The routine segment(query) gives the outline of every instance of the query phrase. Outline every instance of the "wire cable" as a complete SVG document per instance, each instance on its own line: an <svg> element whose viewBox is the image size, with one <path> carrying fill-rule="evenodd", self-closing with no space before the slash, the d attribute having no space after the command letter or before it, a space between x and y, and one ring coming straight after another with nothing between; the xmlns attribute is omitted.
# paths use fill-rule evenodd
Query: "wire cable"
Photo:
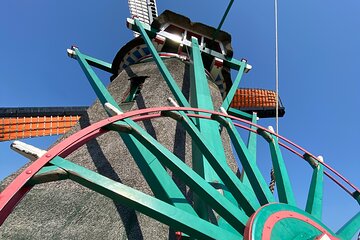
<svg viewBox="0 0 360 240"><path fill-rule="evenodd" d="M278 115L279 107L279 72L278 53L278 0L274 0L275 16L275 75L276 101L276 132L278 135L279 131L279 113Z"/></svg>

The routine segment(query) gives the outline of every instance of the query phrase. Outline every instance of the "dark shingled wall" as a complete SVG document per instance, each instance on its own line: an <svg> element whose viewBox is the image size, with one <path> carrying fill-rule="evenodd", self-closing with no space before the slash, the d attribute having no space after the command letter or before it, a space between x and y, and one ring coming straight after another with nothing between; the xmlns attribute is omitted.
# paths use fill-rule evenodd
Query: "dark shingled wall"
<svg viewBox="0 0 360 240"><path fill-rule="evenodd" d="M126 207L69 180L38 185L31 190L5 222L0 229L0 239L174 239L173 232L166 226L146 216ZM105 134L83 146L66 158L115 180L151 195L151 191L131 156L117 133L112 132ZM121 104L124 111L145 108L168 105L166 98L172 95L155 64L151 62L133 65L125 70L107 87L119 104L130 84L129 77L138 76L148 76L139 95L134 103ZM163 118L140 123L155 138L179 157L190 164L191 160L191 145L190 138L174 120ZM169 59L164 61L187 98L189 94L189 65L177 59ZM96 101L88 110L88 115L81 118L80 123L65 135L62 139L91 124L107 117L100 103ZM236 167L227 135L223 137L226 153L229 163L235 172ZM220 105L222 100L219 92L215 84L209 82L216 110ZM19 172L4 180L1 184L1 190L16 176Z"/></svg>

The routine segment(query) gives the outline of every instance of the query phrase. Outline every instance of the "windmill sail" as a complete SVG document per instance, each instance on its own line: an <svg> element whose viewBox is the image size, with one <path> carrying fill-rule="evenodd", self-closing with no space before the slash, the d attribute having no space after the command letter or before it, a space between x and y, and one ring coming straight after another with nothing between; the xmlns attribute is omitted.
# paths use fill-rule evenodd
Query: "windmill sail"
<svg viewBox="0 0 360 240"><path fill-rule="evenodd" d="M129 7L130 13L132 18L137 18L141 21L148 24L151 24L154 18L158 16L156 4L156 0L128 0Z"/></svg>
<svg viewBox="0 0 360 240"><path fill-rule="evenodd" d="M85 114L88 107L23 107L21 108L0 108L0 142L18 139L40 137L44 136L59 135L66 133L69 130L77 123L81 116Z"/></svg>

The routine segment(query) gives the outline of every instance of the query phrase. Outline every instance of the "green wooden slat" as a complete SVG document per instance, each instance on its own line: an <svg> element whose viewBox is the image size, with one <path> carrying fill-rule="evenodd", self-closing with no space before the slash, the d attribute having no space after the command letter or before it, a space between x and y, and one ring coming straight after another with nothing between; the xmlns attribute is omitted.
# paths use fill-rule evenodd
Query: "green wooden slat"
<svg viewBox="0 0 360 240"><path fill-rule="evenodd" d="M154 60L158 67L160 72L170 89L175 98L181 107L190 107L189 103L188 102L181 91L179 87L173 78L171 74L165 65L155 48L150 39L139 20L135 19L135 24L138 28L149 50L152 55Z"/></svg>
<svg viewBox="0 0 360 240"><path fill-rule="evenodd" d="M248 113L242 111L238 109L232 108L231 107L227 110L228 114L229 114L236 117L250 121L252 120L252 115Z"/></svg>
<svg viewBox="0 0 360 240"><path fill-rule="evenodd" d="M273 141L269 143L271 151L271 154L274 171L279 199L280 202L287 203L291 205L296 206L295 198L293 192L287 170L286 169L285 163L283 159L282 154L279 147L277 138L273 136Z"/></svg>
<svg viewBox="0 0 360 240"><path fill-rule="evenodd" d="M234 82L229 91L227 94L227 95L222 104L222 107L226 110L228 109L235 95L236 91L238 88L242 77L245 69L246 63L247 62L241 62L241 65L237 75Z"/></svg>
<svg viewBox="0 0 360 240"><path fill-rule="evenodd" d="M61 169L55 166L45 166L41 168L35 175L35 176L40 175L46 174L52 172L57 172L58 170L62 170Z"/></svg>
<svg viewBox="0 0 360 240"><path fill-rule="evenodd" d="M152 153L137 140L133 136L121 133L120 136L129 150L143 175L149 185L155 196L165 201L170 202L176 206L185 210L192 214L196 215L196 213L187 201L185 197L161 164ZM76 57L86 76L96 94L103 105L108 102L121 111L121 109L98 77L87 62L85 58L79 50L80 49L75 48ZM125 123L131 126L137 126L137 124L129 119L125 119ZM176 202L172 200L176 198Z"/></svg>
<svg viewBox="0 0 360 240"><path fill-rule="evenodd" d="M63 180L68 179L68 176L66 172L60 168L59 168L55 166L44 166L46 167L42 167L26 184L29 185L33 185L45 183L55 181Z"/></svg>
<svg viewBox="0 0 360 240"><path fill-rule="evenodd" d="M190 92L191 106L197 108L210 110L214 110L211 94L207 77L206 76L203 62L197 39L192 36L191 43L192 41L190 72ZM226 163L226 158L222 141L219 130L219 124L213 121L209 121L198 118L194 120L197 127L205 139L207 139L207 147L211 149L217 160ZM222 181L208 162L202 151L198 147L196 142L192 140L192 166L195 171L207 181L211 183L215 183L219 186L224 186ZM201 198L194 193L194 207L202 218L208 219L208 209ZM231 200L235 200L231 194L226 188L222 187L222 191L225 197ZM226 227L226 221L220 221L218 224L222 227Z"/></svg>
<svg viewBox="0 0 360 240"><path fill-rule="evenodd" d="M188 133L196 143L199 148L205 156L213 168L229 190L233 195L244 211L250 216L254 211L260 207L260 205L253 191L247 188L240 180L227 164L217 160L213 151L207 147L208 145L207 141L186 115L182 111L178 112L168 112L163 114L170 117L171 117L180 122L185 129L186 129ZM181 115L179 116L173 116L176 115Z"/></svg>
<svg viewBox="0 0 360 240"><path fill-rule="evenodd" d="M182 209L194 215L197 215L195 211L189 203L181 191L175 183L171 177L166 171L163 166L157 158L133 136L121 133L120 135L128 148L138 166L153 192L156 197L165 201L172 204L178 208Z"/></svg>
<svg viewBox="0 0 360 240"><path fill-rule="evenodd" d="M76 54L75 57L78 61L78 62L90 83L92 87L100 101L103 105L107 102L108 102L118 109L120 109L119 105L117 103L113 98L96 74L89 64L88 64L84 55L80 52L78 48L73 48Z"/></svg>
<svg viewBox="0 0 360 240"><path fill-rule="evenodd" d="M112 64L96 58L90 56L82 53L82 56L86 61L89 65L97 68L110 73L113 73L112 68ZM76 53L75 53L74 49L78 48L74 46L73 46L71 50L68 50L68 56L72 58L76 59ZM74 52L72 52L73 50Z"/></svg>
<svg viewBox="0 0 360 240"><path fill-rule="evenodd" d="M248 151L251 158L250 160L252 160L255 162L256 162L256 158L257 142L257 136L256 132L253 132L249 131L249 133L247 145ZM241 175L241 181L247 186L251 186L250 182L243 168ZM252 118L252 123L256 124L257 122L257 114L255 113L253 113ZM252 125L251 128L251 129L256 131L257 129L256 127Z"/></svg>
<svg viewBox="0 0 360 240"><path fill-rule="evenodd" d="M323 165L319 164L318 163L318 167L314 167L309 191L306 206L306 211L314 216L320 220L322 219L322 210L323 188L323 183L324 169Z"/></svg>
<svg viewBox="0 0 360 240"><path fill-rule="evenodd" d="M209 110L214 110L213 104L209 87L207 77L206 79L205 70L199 48L198 41L195 37L191 37L192 45L191 53L192 63L190 69L190 83L191 107ZM226 163L226 158L219 130L219 124L214 121L210 121L202 119L196 119L195 122L197 127L208 144L207 147L211 149L214 153L216 158L221 162ZM193 140L193 167L196 172L205 178L208 182L216 182L221 184L220 180L218 176L211 167L202 153L198 148Z"/></svg>
<svg viewBox="0 0 360 240"><path fill-rule="evenodd" d="M99 174L73 163L59 157L56 157L50 162L68 172L72 180L101 194L110 198L115 201L130 207L167 225L198 239L243 239L240 234L236 235L214 225L169 204L148 195L139 191L112 180Z"/></svg>
<svg viewBox="0 0 360 240"><path fill-rule="evenodd" d="M134 136L145 146L167 167L176 175L181 178L183 182L189 186L196 194L203 198L205 202L209 205L221 216L238 231L244 227L248 218L244 212L235 206L215 189L206 181L196 173L180 159L166 148L146 133L146 131L139 127L134 127L131 133ZM255 203L248 203L252 205L253 209L256 209L260 206Z"/></svg>
<svg viewBox="0 0 360 240"><path fill-rule="evenodd" d="M342 239L345 240L352 239L359 230L360 228L360 211L352 218L343 226L342 226L336 234Z"/></svg>
<svg viewBox="0 0 360 240"><path fill-rule="evenodd" d="M139 85L137 86L132 86L128 95L124 102L130 102L135 100L136 94L139 90Z"/></svg>
<svg viewBox="0 0 360 240"><path fill-rule="evenodd" d="M226 128L231 139L234 147L239 157L239 159L250 181L250 183L261 205L265 205L266 204L275 201L262 174L256 164L256 163L245 144L236 128L230 119L225 119L225 118L213 115L212 118L220 122Z"/></svg>
<svg viewBox="0 0 360 240"><path fill-rule="evenodd" d="M279 200L280 202L285 203L296 206L295 198L293 192L288 174L279 146L277 137L274 136L262 130L260 131L258 130L260 135L261 135L268 141L270 149L272 162L275 175L275 178Z"/></svg>
<svg viewBox="0 0 360 240"><path fill-rule="evenodd" d="M112 71L112 64L96 58L83 54L83 56L89 64L90 65L105 71L110 73L114 73Z"/></svg>
<svg viewBox="0 0 360 240"><path fill-rule="evenodd" d="M191 98L192 102L191 103L191 107L199 108L203 108L209 110L214 110L213 104L207 78L205 72L205 70L200 51L197 38L193 37L192 36L191 43L192 41L191 56L192 63L190 66L190 84Z"/></svg>
<svg viewBox="0 0 360 240"><path fill-rule="evenodd" d="M213 105L207 79L205 73L205 72L196 38L192 38L191 59L192 61L190 65L190 103L191 107L213 110ZM201 150L197 146L193 140L192 142L192 167L196 173L203 177L206 181L211 182L219 181L219 178L207 161ZM215 139L219 134L215 135L214 130L219 129L213 124L210 125L202 119L194 119L198 129L209 138ZM208 219L208 209L201 197L194 195L194 207L200 216L204 219ZM214 141L209 141L210 147L214 148ZM222 144L219 146L221 148Z"/></svg>

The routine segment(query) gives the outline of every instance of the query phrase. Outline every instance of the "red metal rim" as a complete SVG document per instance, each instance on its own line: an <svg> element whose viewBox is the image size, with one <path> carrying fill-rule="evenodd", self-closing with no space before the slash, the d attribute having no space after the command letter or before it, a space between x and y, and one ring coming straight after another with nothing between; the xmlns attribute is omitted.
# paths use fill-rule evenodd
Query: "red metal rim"
<svg viewBox="0 0 360 240"><path fill-rule="evenodd" d="M257 223L256 220L259 214L264 209L271 205L278 204L276 203L272 203L263 206L256 211L250 218L248 221L244 231L244 240L256 240L253 235L254 230L256 232L261 231L261 240L267 240L271 239L272 231L277 223L282 220L292 218L290 219L295 219L300 221L305 222L321 232L324 236L324 234L331 240L339 240L339 238L334 237L329 231L319 224L312 219L304 215L294 211L288 210L283 210L272 213L266 220L261 229L262 230L254 228Z"/></svg>
<svg viewBox="0 0 360 240"><path fill-rule="evenodd" d="M29 190L31 190L32 186L26 186L26 184L37 172L56 156L65 157L90 140L110 131L103 128L103 127L115 122L130 118L135 121L141 121L161 117L160 112L173 111L188 111L206 113L226 117L247 124L251 125L270 133L276 136L296 148L311 156L315 156L304 149L293 143L289 140L279 135L274 133L263 127L246 120L245 120L218 112L194 108L172 107L157 107L132 111L102 120L83 129L70 136L52 148L44 155L29 166L12 181L0 194L0 225L2 224L14 208L21 200ZM346 179L326 164L319 162L342 179L357 191L360 191ZM190 113L192 114L186 114L191 117L211 119L212 117ZM250 127L237 123L233 123L238 127L255 132ZM341 187L351 194L352 193L343 186ZM298 152L292 149L291 152L296 153ZM284 147L289 150L291 147ZM304 157L298 153L299 157ZM336 181L333 177L331 179ZM336 183L341 186L337 181ZM281 144L283 146L287 145Z"/></svg>

